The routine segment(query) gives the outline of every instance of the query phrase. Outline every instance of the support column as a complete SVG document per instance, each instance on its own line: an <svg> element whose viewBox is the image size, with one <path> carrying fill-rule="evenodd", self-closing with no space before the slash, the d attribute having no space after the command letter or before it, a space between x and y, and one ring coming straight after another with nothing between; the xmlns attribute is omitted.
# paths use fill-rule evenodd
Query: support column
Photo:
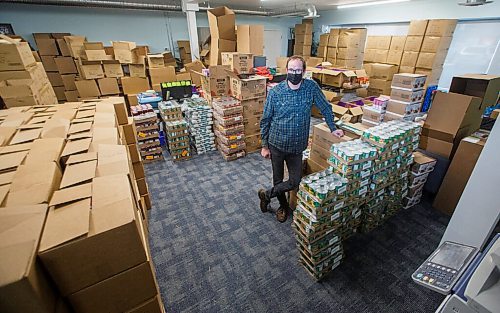
<svg viewBox="0 0 500 313"><path fill-rule="evenodd" d="M198 39L197 26L196 17L196 13L199 9L198 3L192 3L187 0L182 0L182 9L186 14L188 29L192 61L196 60L200 58Z"/></svg>

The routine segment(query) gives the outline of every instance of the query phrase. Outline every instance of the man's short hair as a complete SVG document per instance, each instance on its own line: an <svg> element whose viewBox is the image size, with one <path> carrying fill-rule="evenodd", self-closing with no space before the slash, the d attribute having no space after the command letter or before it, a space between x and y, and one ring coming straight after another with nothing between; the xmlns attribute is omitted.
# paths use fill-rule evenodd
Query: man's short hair
<svg viewBox="0 0 500 313"><path fill-rule="evenodd" d="M286 64L287 71L288 69L288 65L290 61L296 60L300 60L302 63L303 67L303 71L307 70L306 69L306 63L303 57L296 55L292 55L294 56L289 57Z"/></svg>

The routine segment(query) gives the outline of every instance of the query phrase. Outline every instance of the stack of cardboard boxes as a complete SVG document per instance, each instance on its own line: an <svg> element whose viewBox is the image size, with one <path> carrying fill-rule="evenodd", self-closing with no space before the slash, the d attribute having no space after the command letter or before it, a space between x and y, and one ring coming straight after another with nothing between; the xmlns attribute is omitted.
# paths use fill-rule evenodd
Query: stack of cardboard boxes
<svg viewBox="0 0 500 313"><path fill-rule="evenodd" d="M421 199L424 186L430 173L433 171L436 164L436 159L430 157L420 152L413 152L413 163L411 167L409 182L409 186L408 195L404 199L403 204L406 209L411 207L419 203Z"/></svg>
<svg viewBox="0 0 500 313"><path fill-rule="evenodd" d="M190 45L190 41L188 40L179 40L177 41L179 52L180 58L183 64L190 63L192 62L191 50Z"/></svg>
<svg viewBox="0 0 500 313"><path fill-rule="evenodd" d="M351 69L361 69L363 64L364 54L364 49L366 41L367 32L367 28L352 28L348 29L340 29L337 46L337 51L335 63L336 67Z"/></svg>
<svg viewBox="0 0 500 313"><path fill-rule="evenodd" d="M0 96L7 108L22 106L47 105L56 104L58 101L44 69L42 63L37 63L27 42L23 42L18 39L12 39L5 36L0 36Z"/></svg>
<svg viewBox="0 0 500 313"><path fill-rule="evenodd" d="M196 150L196 154L202 154L207 152L216 150L215 143L215 136L213 130L213 114L212 109L204 98L192 98L190 99L185 99L183 104L185 108L184 112L186 121L188 122L192 145Z"/></svg>
<svg viewBox="0 0 500 313"><path fill-rule="evenodd" d="M443 20L415 20L411 21L401 63L400 73L414 73L428 75L427 85L437 85L443 68L444 62L448 52L452 39L453 34L458 20Z"/></svg>
<svg viewBox="0 0 500 313"><path fill-rule="evenodd" d="M221 52L235 52L236 50L235 13L226 7L216 7L218 8L211 9L207 11L211 38L210 53L210 65L217 65L222 63Z"/></svg>
<svg viewBox="0 0 500 313"><path fill-rule="evenodd" d="M391 86L390 100L387 105L386 113L384 117L384 121L397 120L405 118L414 114L420 112L421 107L425 94L424 86L426 85L426 76L422 74L395 74Z"/></svg>
<svg viewBox="0 0 500 313"><path fill-rule="evenodd" d="M232 97L225 96L223 97L213 99L212 104L214 119L214 124L217 146L226 161L230 161L245 156L245 140L243 120L243 108L240 101Z"/></svg>
<svg viewBox="0 0 500 313"><path fill-rule="evenodd" d="M391 91L391 85L394 74L398 73L398 66L396 65L380 63L372 63L368 64L365 64L365 68L368 75L370 77L368 91L368 95L370 96L389 95Z"/></svg>
<svg viewBox="0 0 500 313"><path fill-rule="evenodd" d="M160 114L164 123L164 127L168 144L169 151L173 161L189 159L191 157L191 153L188 123L183 118L181 106L180 104L173 100L171 101L163 101L159 103L159 108Z"/></svg>
<svg viewBox="0 0 500 313"><path fill-rule="evenodd" d="M327 59L328 45L330 33L327 34L321 34L316 56L320 58L324 61L328 60Z"/></svg>
<svg viewBox="0 0 500 313"><path fill-rule="evenodd" d="M17 122L18 127L5 139L0 156L2 168L2 230L0 234L2 254L16 259L2 258L2 268L15 275L1 275L0 290L3 295L0 307L1 312L55 312L67 302L75 312L141 312L164 312L155 276L147 238L148 233L145 202L139 195L137 183L144 171L132 165L126 146L120 144L124 137L121 123L127 123L126 109L122 98L109 102L69 103L45 107L26 107L19 110L9 110L3 113L4 121ZM120 104L120 114L115 113L115 104ZM37 127L22 127L28 124L36 123Z"/></svg>
<svg viewBox="0 0 500 313"><path fill-rule="evenodd" d="M50 56L41 57L43 63L47 71L51 71L56 70L61 77L64 88L64 96L67 101L77 101L80 96L76 86L76 82L78 74L78 70L75 59L83 57L83 45L87 38L80 36L64 36L63 39L57 39L57 43L61 55L56 57L51 60ZM92 89L93 85L85 89L83 85L81 87L85 93L95 93L97 88Z"/></svg>
<svg viewBox="0 0 500 313"><path fill-rule="evenodd" d="M159 132L158 119L154 110L150 104L142 104L144 105L132 106L130 108L131 113L135 126L137 139L137 143L142 160L145 163L158 160L163 160L163 156L159 138Z"/></svg>
<svg viewBox="0 0 500 313"><path fill-rule="evenodd" d="M303 23L295 25L295 36L294 51L294 55L309 56L311 55L312 39L313 24L308 22Z"/></svg>

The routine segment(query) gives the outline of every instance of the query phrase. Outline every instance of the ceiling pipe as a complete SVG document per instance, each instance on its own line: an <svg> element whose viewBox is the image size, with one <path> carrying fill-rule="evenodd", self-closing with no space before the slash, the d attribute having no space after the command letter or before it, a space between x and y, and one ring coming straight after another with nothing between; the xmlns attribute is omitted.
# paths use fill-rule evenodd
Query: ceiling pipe
<svg viewBox="0 0 500 313"><path fill-rule="evenodd" d="M182 8L181 5L171 4L161 4L143 3L103 0L2 0L3 3L29 4L34 5L44 5L65 6L76 7L99 8L129 9L134 10L168 11L172 12L181 12ZM304 7L288 9L269 11L252 10L234 9L233 11L239 14L263 16L273 17L292 16L304 16L307 12L308 5L304 5ZM200 11L206 11L211 8L206 7L199 7Z"/></svg>

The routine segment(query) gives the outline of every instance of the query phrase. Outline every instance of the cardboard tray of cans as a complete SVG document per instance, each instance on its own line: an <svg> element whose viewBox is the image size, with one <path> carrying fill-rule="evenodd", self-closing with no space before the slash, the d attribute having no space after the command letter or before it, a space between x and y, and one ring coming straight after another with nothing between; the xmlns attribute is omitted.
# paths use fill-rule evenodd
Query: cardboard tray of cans
<svg viewBox="0 0 500 313"><path fill-rule="evenodd" d="M223 158L227 161L232 161L245 156L245 151L241 151L239 152L227 155L226 154L222 154Z"/></svg>
<svg viewBox="0 0 500 313"><path fill-rule="evenodd" d="M245 137L244 133L240 133L231 135L226 135L222 134L219 130L214 130L215 134L220 142L228 146L235 143L240 143L238 142L244 141Z"/></svg>
<svg viewBox="0 0 500 313"><path fill-rule="evenodd" d="M177 121L182 120L182 106L174 100L170 100L168 101L163 101L159 102L158 107L160 114L161 117L164 122Z"/></svg>
<svg viewBox="0 0 500 313"><path fill-rule="evenodd" d="M246 147L246 145L244 141L236 143L234 143L228 146L218 141L218 144L220 151L227 155L231 154L236 153L245 149Z"/></svg>
<svg viewBox="0 0 500 313"><path fill-rule="evenodd" d="M214 128L222 134L226 136L230 135L239 134L243 132L244 132L244 127L243 123L234 124L229 126L225 126L220 124L216 119L214 122Z"/></svg>
<svg viewBox="0 0 500 313"><path fill-rule="evenodd" d="M243 116L240 114L236 114L224 116L221 116L214 112L214 117L217 122L220 126L227 127L234 125L239 124L243 122Z"/></svg>

